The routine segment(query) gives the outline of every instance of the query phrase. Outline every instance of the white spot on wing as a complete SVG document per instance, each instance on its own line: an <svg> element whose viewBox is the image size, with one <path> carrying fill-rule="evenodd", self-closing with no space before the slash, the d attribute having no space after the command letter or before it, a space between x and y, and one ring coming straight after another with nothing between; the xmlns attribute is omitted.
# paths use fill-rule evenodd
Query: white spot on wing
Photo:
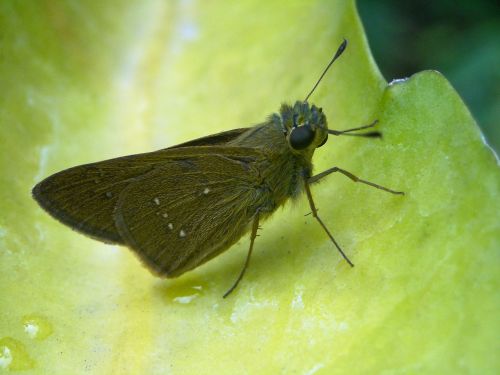
<svg viewBox="0 0 500 375"><path fill-rule="evenodd" d="M173 229L173 225L174 224L170 223L169 222L168 227L171 231Z"/></svg>
<svg viewBox="0 0 500 375"><path fill-rule="evenodd" d="M160 205L160 201L158 197L155 197L153 200L153 201L156 205Z"/></svg>
<svg viewBox="0 0 500 375"><path fill-rule="evenodd" d="M180 230L179 235L181 237L185 237L186 235L185 231L184 230Z"/></svg>
<svg viewBox="0 0 500 375"><path fill-rule="evenodd" d="M208 187L204 189L203 194L207 195L210 191L210 190Z"/></svg>

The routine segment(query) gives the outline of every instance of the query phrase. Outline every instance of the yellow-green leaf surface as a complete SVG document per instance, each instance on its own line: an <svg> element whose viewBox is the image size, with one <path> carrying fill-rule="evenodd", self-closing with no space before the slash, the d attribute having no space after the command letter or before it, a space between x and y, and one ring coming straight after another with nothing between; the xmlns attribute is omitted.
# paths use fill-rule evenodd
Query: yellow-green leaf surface
<svg viewBox="0 0 500 375"><path fill-rule="evenodd" d="M354 4L349 1L236 1L44 1L30 2L0 2L0 146L0 371L23 371L28 374L415 374L499 373L499 335L500 174L497 160L485 144L469 111L445 78L436 72L424 72L388 85L373 62ZM284 101L302 100L344 36L350 45L310 100L325 109L331 129L346 129L379 119L383 140L332 137L315 155L316 172L336 165L368 180L407 192L404 198L354 183L343 176L333 175L312 190L321 215L356 266L351 269L341 258L311 215L305 198L284 208L263 224L250 267L240 287L227 299L220 298L235 279L244 261L249 239L244 238L224 255L174 281L154 278L126 248L101 244L68 229L44 213L30 197L31 187L47 175L71 166L122 155L153 150L212 133L261 122Z"/></svg>

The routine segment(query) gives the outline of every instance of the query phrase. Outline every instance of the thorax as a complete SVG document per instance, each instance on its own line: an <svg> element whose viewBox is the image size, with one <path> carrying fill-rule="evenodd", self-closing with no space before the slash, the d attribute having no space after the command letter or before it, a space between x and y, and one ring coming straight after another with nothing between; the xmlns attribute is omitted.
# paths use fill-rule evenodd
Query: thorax
<svg viewBox="0 0 500 375"><path fill-rule="evenodd" d="M262 156L257 162L255 166L258 179L256 182L256 189L261 194L264 199L271 199L276 207L280 206L285 203L287 199L297 197L301 192L303 188L303 179L309 177L312 172L312 153L301 153L295 152L290 148L282 130L278 128L271 123L266 123L252 128L228 144L228 146L234 146L249 147L259 150Z"/></svg>

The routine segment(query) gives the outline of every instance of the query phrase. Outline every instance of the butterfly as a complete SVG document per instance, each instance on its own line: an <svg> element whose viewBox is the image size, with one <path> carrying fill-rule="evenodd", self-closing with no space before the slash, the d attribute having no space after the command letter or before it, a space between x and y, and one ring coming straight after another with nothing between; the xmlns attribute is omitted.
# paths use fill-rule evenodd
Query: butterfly
<svg viewBox="0 0 500 375"><path fill-rule="evenodd" d="M50 215L75 230L102 242L126 246L133 250L151 271L161 277L174 278L203 264L228 249L245 234L250 232L249 250L240 274L224 296L229 295L237 286L248 267L260 223L291 199L296 199L305 192L313 215L345 260L353 266L320 217L312 196L310 186L332 173L339 172L352 180L395 194L405 194L359 178L347 171L336 166L314 176L312 160L315 149L325 144L329 135L354 135L368 137L381 137L380 131L357 133L357 131L374 127L376 123L342 131L328 129L326 117L321 108L309 103L308 99L335 60L343 53L348 43L345 39L304 101L298 101L293 105L283 104L279 110L262 123L252 127L235 129L207 136L154 152L125 156L69 168L46 178L33 188L33 197Z"/></svg>

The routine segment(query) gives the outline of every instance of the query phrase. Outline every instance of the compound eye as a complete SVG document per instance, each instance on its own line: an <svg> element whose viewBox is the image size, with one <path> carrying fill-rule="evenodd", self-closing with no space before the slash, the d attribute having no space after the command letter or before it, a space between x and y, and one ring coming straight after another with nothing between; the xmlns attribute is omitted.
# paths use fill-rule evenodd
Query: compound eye
<svg viewBox="0 0 500 375"><path fill-rule="evenodd" d="M313 141L315 137L315 134L310 125L307 124L299 127L292 128L289 139L290 144L293 149L297 150L301 150L307 148Z"/></svg>
<svg viewBox="0 0 500 375"><path fill-rule="evenodd" d="M327 134L323 141L316 147L318 148L322 146L327 142L328 138L328 134Z"/></svg>

